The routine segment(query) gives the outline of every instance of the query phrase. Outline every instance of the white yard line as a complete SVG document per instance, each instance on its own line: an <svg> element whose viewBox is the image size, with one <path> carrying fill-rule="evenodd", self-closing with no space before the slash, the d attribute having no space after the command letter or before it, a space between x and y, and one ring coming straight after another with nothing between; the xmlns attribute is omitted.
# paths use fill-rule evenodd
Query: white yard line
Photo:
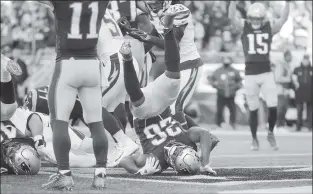
<svg viewBox="0 0 313 194"><path fill-rule="evenodd" d="M235 131L217 130L211 130L212 134L216 135L237 136L243 136L243 135L247 136L251 136L251 132L247 130L248 131ZM282 136L293 137L297 137L312 138L312 134L311 132L305 133L287 132L277 132L274 134L278 137ZM259 130L258 135L263 136L267 136L268 132L266 131L260 131Z"/></svg>
<svg viewBox="0 0 313 194"><path fill-rule="evenodd" d="M243 155L244 154L232 155L226 155L212 156L212 158L255 158L264 157L262 158L267 157L288 157L293 156L291 157L298 156L312 156L312 153L289 153L287 154L255 154L251 155L253 154L249 154Z"/></svg>
<svg viewBox="0 0 313 194"><path fill-rule="evenodd" d="M237 191L239 190L231 191L225 191L219 192L220 194L233 193L250 193L248 194L257 193L291 193L312 193L312 186L305 186L301 187L287 187L281 188L269 189L265 189L247 190L243 190Z"/></svg>

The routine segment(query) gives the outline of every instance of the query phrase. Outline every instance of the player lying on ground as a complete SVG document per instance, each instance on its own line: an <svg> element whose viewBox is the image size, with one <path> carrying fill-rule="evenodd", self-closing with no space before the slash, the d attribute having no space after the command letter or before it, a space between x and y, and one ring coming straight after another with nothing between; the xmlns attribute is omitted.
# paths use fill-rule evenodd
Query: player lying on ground
<svg viewBox="0 0 313 194"><path fill-rule="evenodd" d="M180 173L185 172L193 175L199 171L217 174L209 167L209 158L212 148L216 145L217 141L212 141L209 131L196 127L185 131L178 121L174 120L171 114L169 107L176 99L179 92L180 78L179 61L179 49L172 29L173 25L173 20L176 15L184 12L184 11L174 13L170 12L166 13L163 20L165 28L165 53L166 71L157 79L146 87L141 89L132 62L132 55L130 45L125 42L120 51L123 55L125 72L124 76L125 86L131 100L130 109L136 119L135 124L136 132L140 139L144 154L131 156L121 159L120 166L124 168L131 173L139 173L142 175L152 174L163 171L170 166ZM200 142L202 153L201 162L199 157L196 152L196 142Z"/></svg>
<svg viewBox="0 0 313 194"><path fill-rule="evenodd" d="M35 142L41 141L42 143L39 142L40 146L36 144L38 150L42 156L42 159L51 163L56 164L56 159L53 151L52 140L52 131L51 126L49 122L49 116L36 112L29 111L29 110L21 107L20 106L10 120L11 123L19 129L24 134L28 137L34 138ZM92 139L86 136L78 130L73 127L69 126L68 130L71 141L70 158L70 167L92 167L96 165L96 161L94 157L93 151ZM108 156L108 160L110 160L110 153ZM88 160L85 160L87 156Z"/></svg>
<svg viewBox="0 0 313 194"><path fill-rule="evenodd" d="M5 56L1 54L1 119L0 140L1 146L0 150L1 164L1 174L5 174L7 173L11 174L24 175L37 174L40 168L40 158L35 148L34 140L24 137L24 135L18 130L15 127L9 120L16 111L17 104L15 100L15 95L12 80L11 74L18 76L22 74L22 71L19 65Z"/></svg>

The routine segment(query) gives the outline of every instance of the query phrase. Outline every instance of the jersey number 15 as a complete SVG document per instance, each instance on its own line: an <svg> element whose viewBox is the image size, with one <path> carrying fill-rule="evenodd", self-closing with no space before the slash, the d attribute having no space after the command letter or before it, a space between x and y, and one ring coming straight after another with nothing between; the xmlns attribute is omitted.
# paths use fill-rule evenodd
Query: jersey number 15
<svg viewBox="0 0 313 194"><path fill-rule="evenodd" d="M70 5L70 9L71 7L73 10L70 33L68 33L68 38L71 39L82 39L83 37L81 32L80 34L80 24L82 11L83 7L83 3L81 2L75 2ZM89 32L86 36L87 39L94 39L98 37L97 29L98 11L98 2L91 2L88 7L90 10L91 8L91 15L89 23Z"/></svg>
<svg viewBox="0 0 313 194"><path fill-rule="evenodd" d="M264 33L260 34L247 34L248 40L248 54L267 54L269 51L269 46L267 42L267 41L269 38L269 34L267 33Z"/></svg>

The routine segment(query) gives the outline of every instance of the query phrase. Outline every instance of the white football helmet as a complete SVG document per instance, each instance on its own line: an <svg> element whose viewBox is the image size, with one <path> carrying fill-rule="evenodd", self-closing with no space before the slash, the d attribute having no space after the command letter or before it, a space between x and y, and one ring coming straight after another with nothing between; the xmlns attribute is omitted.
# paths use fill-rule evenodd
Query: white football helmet
<svg viewBox="0 0 313 194"><path fill-rule="evenodd" d="M175 142L170 142L164 147L165 155L166 160L171 167L179 174L188 174L193 175L198 173L200 169L201 164L200 163L200 158L197 153L194 149L188 146L181 143Z"/></svg>
<svg viewBox="0 0 313 194"><path fill-rule="evenodd" d="M150 0L152 1L147 0L149 1L144 1L145 4L148 11L154 15L158 15L159 16L168 9L171 5L172 1L170 0L169 1L163 0Z"/></svg>
<svg viewBox="0 0 313 194"><path fill-rule="evenodd" d="M2 149L3 156L4 160L10 168L12 168L16 175L34 175L38 173L40 169L41 165L41 162L40 157L35 148L30 145L27 143L22 143L17 141L13 141L13 139L11 139L4 142L1 149ZM23 141L33 141L30 139L23 139Z"/></svg>
<svg viewBox="0 0 313 194"><path fill-rule="evenodd" d="M266 9L264 5L265 4L259 3L254 3L250 5L247 12L247 18L251 25L253 29L257 29L261 28L264 22L266 15Z"/></svg>

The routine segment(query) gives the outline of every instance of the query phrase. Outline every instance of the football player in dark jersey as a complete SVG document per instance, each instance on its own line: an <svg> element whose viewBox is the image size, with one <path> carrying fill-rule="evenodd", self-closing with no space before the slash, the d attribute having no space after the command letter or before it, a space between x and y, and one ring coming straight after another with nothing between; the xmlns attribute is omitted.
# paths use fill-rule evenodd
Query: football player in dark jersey
<svg viewBox="0 0 313 194"><path fill-rule="evenodd" d="M48 103L50 111L51 123L53 131L53 144L55 155L57 160L58 172L49 179L48 183L42 186L47 189L64 189L71 190L74 184L71 174L69 163L70 139L68 132L68 127L69 117L73 108L78 94L84 111L84 119L88 125L92 135L95 155L97 162L92 183L92 187L101 189L105 188L106 169L108 146L108 142L102 121L102 116L101 87L105 87L108 85L107 80L101 79L102 67L97 57L97 46L99 29L109 1L42 1L51 7L54 13L56 22L56 62L48 93Z"/></svg>
<svg viewBox="0 0 313 194"><path fill-rule="evenodd" d="M173 32L173 23L174 17L185 11L181 10L177 12L167 12L164 17L163 24L165 27L164 31L165 45L165 53L166 71L153 82L149 84L145 87L141 89L132 61L132 56L130 44L125 43L121 48L120 52L123 56L124 60L123 64L125 69L124 78L125 86L130 98L130 109L136 119L134 123L136 132L140 139L144 154L126 157L120 162L120 166L124 167L128 172L144 175L151 174L165 170L170 166L180 173L185 173L194 174L199 171L217 174L209 167L209 159L210 153L218 141L210 138L212 137L208 130L196 127L186 131L177 120L174 119L169 107L176 99L179 91L180 76L179 63L180 65L178 45ZM200 142L200 146L202 151L201 161L195 150L196 150L195 142ZM188 161L182 159L182 157L188 158Z"/></svg>
<svg viewBox="0 0 313 194"><path fill-rule="evenodd" d="M259 97L260 93L263 95L269 110L268 120L269 128L268 136L267 138L271 146L276 151L278 148L273 131L276 123L277 111L277 96L276 85L273 73L271 70L270 53L271 49L272 37L277 33L278 33L288 18L289 12L289 1L286 1L281 17L272 21L267 18L267 12L265 6L261 3L253 3L248 8L246 20L240 20L236 15L236 2L232 1L229 6L229 17L232 23L232 26L243 32L241 38L245 59L245 82L244 86L246 98L250 113L249 123L253 140L251 150L259 150L259 142L257 138L258 118L257 114L259 105Z"/></svg>

